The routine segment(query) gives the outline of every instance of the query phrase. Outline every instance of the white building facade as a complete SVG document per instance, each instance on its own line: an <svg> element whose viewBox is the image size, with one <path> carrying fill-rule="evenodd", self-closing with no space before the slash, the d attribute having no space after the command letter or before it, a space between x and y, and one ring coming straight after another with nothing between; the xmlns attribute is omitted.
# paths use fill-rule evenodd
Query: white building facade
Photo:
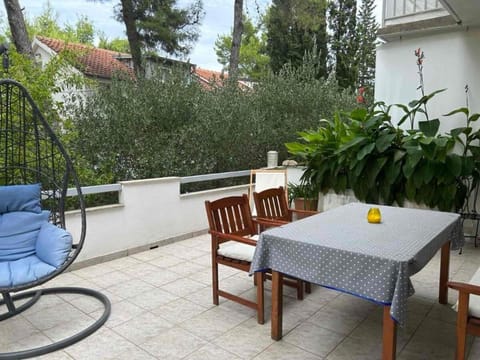
<svg viewBox="0 0 480 360"><path fill-rule="evenodd" d="M424 89L427 94L439 89L448 89L429 101L428 110L430 118L441 118L441 132L457 126L464 119L459 115L454 119L441 117L453 109L466 106L468 97L468 104L471 112L480 112L480 0L383 0L383 9L382 24L378 34L383 43L377 49L375 99L390 104L399 103L406 104L412 100L420 98L418 66L414 51L419 48L425 53L423 65Z"/></svg>

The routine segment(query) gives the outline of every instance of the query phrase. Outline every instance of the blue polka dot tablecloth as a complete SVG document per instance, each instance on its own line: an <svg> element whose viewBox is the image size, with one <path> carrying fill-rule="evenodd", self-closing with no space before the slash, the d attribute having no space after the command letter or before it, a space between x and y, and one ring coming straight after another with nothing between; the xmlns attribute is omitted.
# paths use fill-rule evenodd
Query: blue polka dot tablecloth
<svg viewBox="0 0 480 360"><path fill-rule="evenodd" d="M250 273L270 269L320 285L346 292L385 305L391 305L391 316L402 326L406 323L407 298L415 292L409 277L421 270L446 242L451 241L451 249L459 249L464 243L461 220L459 214L436 211L352 203L316 215L265 231L259 237L251 267ZM380 208L382 219L380 224L371 224L367 222L367 212L372 205Z"/></svg>

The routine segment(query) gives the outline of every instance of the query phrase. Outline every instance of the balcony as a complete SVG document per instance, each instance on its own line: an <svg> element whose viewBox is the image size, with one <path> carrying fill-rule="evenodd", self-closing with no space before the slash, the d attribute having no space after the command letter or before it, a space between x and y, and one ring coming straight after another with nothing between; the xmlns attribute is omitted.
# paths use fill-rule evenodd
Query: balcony
<svg viewBox="0 0 480 360"><path fill-rule="evenodd" d="M457 26L458 21L447 11L440 0L383 0L383 9L382 26L379 30L378 35L385 40L389 41L410 34L421 32L445 30Z"/></svg>
<svg viewBox="0 0 480 360"><path fill-rule="evenodd" d="M49 359L275 359L373 359L381 357L382 307L352 296L317 286L302 301L298 301L293 289L284 289L284 339L276 343L270 337L270 282L266 286L266 324L258 325L253 310L221 298L219 307L212 304L211 281L210 238L205 232L206 222L203 205L205 199L247 192L245 185L180 195L180 184L201 179L197 177L141 180L88 190L86 192L119 191L120 201L116 204L88 210L88 231L84 251L76 267L49 282L48 286L79 286L101 290L112 301L112 314L105 326L85 340L42 358ZM456 313L448 306L439 305L437 301L439 262L438 253L424 269L412 278L417 293L409 299L409 316L406 328L398 328L397 359L450 359L454 358ZM52 343L84 328L101 313L101 304L81 296L50 295L42 297L38 303L24 313L1 323L0 332L0 347L2 352L11 352ZM478 267L479 248L468 242L462 255L452 251L450 263L451 279L467 281ZM220 267L220 276L231 292L254 298L255 294L252 278L243 272ZM469 339L469 360L480 358L480 339ZM449 304L456 302L457 293L449 291ZM76 216L73 211L68 220L74 225Z"/></svg>

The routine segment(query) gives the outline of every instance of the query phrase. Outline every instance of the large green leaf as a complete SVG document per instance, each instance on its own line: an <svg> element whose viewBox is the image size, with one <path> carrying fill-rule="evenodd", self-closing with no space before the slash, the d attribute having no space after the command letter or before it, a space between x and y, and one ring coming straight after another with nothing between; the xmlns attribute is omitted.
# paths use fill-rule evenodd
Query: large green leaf
<svg viewBox="0 0 480 360"><path fill-rule="evenodd" d="M341 152L343 152L350 148L363 143L369 138L358 136L353 139L345 144L339 147L339 148L336 152L337 154Z"/></svg>
<svg viewBox="0 0 480 360"><path fill-rule="evenodd" d="M363 108L357 108L350 112L349 116L353 119L355 120L362 121L366 118L367 114L367 109Z"/></svg>
<svg viewBox="0 0 480 360"><path fill-rule="evenodd" d="M446 116L450 116L458 113L462 113L466 115L468 118L469 114L469 109L466 107L462 107L457 109L456 109L446 114L443 115Z"/></svg>
<svg viewBox="0 0 480 360"><path fill-rule="evenodd" d="M393 140L395 139L396 135L395 133L391 133L389 134L383 134L378 137L375 144L377 148L377 151L381 153L383 152L391 146Z"/></svg>
<svg viewBox="0 0 480 360"><path fill-rule="evenodd" d="M433 120L425 121L420 121L418 122L419 128L426 136L430 136L432 137L436 135L438 131L440 126L440 122L439 119L431 119Z"/></svg>
<svg viewBox="0 0 480 360"><path fill-rule="evenodd" d="M376 159L372 162L368 164L370 165L366 168L367 183L369 188L375 188L376 186L376 179L378 175L386 163L388 159L387 157L381 157Z"/></svg>
<svg viewBox="0 0 480 360"><path fill-rule="evenodd" d="M415 167L421 159L423 155L422 151L418 150L417 151L409 153L406 159L406 161L403 167L403 172L405 176L407 179L411 177L415 169Z"/></svg>
<svg viewBox="0 0 480 360"><path fill-rule="evenodd" d="M450 173L455 176L460 176L460 175L462 171L462 157L456 154L451 154L446 157L446 165Z"/></svg>
<svg viewBox="0 0 480 360"><path fill-rule="evenodd" d="M394 183L397 179L400 174L401 170L401 166L398 163L390 161L385 168L385 183L390 185Z"/></svg>
<svg viewBox="0 0 480 360"><path fill-rule="evenodd" d="M362 160L362 159L373 151L375 147L375 143L371 143L362 147L358 153L357 154L357 160Z"/></svg>

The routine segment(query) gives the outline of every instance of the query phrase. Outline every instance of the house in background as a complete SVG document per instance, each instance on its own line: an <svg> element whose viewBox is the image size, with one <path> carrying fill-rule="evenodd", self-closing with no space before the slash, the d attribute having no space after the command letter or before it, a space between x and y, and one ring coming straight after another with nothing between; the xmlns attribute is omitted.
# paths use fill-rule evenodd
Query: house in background
<svg viewBox="0 0 480 360"><path fill-rule="evenodd" d="M465 89L468 84L468 101L471 112L480 112L480 0L383 0L383 13L381 27L377 35L383 42L377 49L375 95L375 99L384 101L388 104L399 103L405 104L421 97L419 87L419 77L414 50L420 48L425 54L423 71L425 90L427 94L446 87L446 91L435 96L428 105L430 118L435 118L452 110L466 105L466 94ZM459 125L446 118L441 125L443 131ZM463 118L459 114L458 121Z"/></svg>

